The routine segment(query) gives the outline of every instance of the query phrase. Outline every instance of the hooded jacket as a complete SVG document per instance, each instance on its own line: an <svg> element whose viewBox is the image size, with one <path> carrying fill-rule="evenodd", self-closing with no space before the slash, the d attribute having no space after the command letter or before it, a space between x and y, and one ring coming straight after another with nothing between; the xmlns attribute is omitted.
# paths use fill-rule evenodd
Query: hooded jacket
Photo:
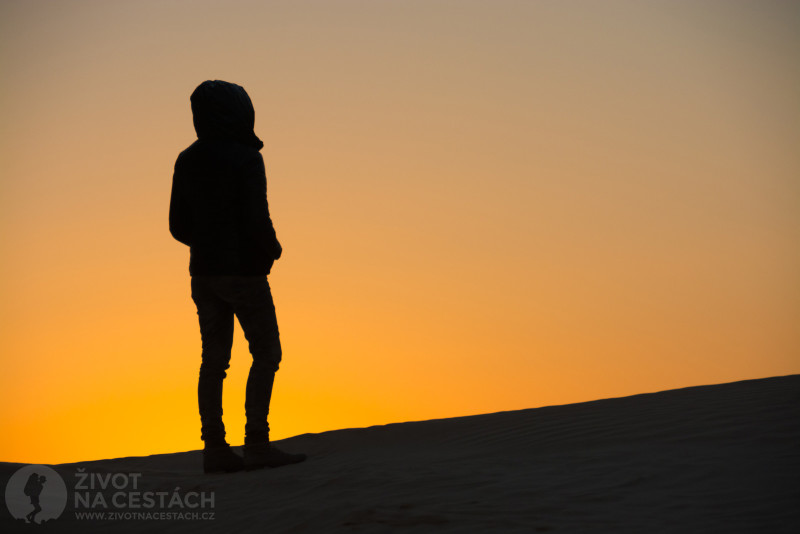
<svg viewBox="0 0 800 534"><path fill-rule="evenodd" d="M191 95L193 120L198 139L178 156L174 171L169 213L169 229L174 238L190 247L190 275L267 275L281 251L269 212L265 168L260 150L264 145L253 131L255 114L250 98L241 86L223 81L205 81Z"/></svg>

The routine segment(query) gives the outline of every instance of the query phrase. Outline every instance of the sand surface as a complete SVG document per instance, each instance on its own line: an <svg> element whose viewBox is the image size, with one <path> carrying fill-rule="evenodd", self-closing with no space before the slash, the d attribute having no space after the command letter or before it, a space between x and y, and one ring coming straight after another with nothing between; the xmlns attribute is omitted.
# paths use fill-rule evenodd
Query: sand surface
<svg viewBox="0 0 800 534"><path fill-rule="evenodd" d="M6 508L0 517L1 532L262 532L266 533L411 532L416 533L597 532L800 533L800 375L795 375L528 410L301 435L276 443L285 450L310 454L305 464L225 475L202 475L200 451L53 465L68 486L67 507L59 517L39 526L14 520ZM128 477L122 500L130 497L130 473L136 473L137 491L180 495L185 507L92 507L91 512L213 513L213 519L78 519L74 501L77 469L100 477L118 474L119 485ZM187 509L188 493L213 495L213 507ZM4 486L23 464L1 463L0 476ZM116 488L94 491L111 499Z"/></svg>

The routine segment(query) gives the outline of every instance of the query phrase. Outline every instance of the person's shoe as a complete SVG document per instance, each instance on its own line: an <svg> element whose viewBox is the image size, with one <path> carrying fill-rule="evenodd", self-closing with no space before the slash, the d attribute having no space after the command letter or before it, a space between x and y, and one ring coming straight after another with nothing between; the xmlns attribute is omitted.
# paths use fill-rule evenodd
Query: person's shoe
<svg viewBox="0 0 800 534"><path fill-rule="evenodd" d="M244 465L245 469L250 470L265 467L269 467L273 468L302 462L308 457L304 454L295 454L287 453L276 448L268 442L255 444L245 444L243 448L244 452Z"/></svg>
<svg viewBox="0 0 800 534"><path fill-rule="evenodd" d="M227 473L239 471L244 468L244 462L242 458L234 452L229 445L208 447L203 450L203 469L205 474L214 473Z"/></svg>

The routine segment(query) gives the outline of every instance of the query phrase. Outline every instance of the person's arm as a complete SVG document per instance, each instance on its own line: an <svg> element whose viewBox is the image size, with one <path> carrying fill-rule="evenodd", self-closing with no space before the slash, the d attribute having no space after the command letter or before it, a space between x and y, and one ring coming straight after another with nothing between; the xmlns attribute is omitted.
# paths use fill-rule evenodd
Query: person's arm
<svg viewBox="0 0 800 534"><path fill-rule="evenodd" d="M277 259L282 255L282 248L277 238L269 210L267 196L267 183L264 163L262 155L258 153L247 164L245 168L244 193L244 220L253 233L258 243L262 245L270 258Z"/></svg>
<svg viewBox="0 0 800 534"><path fill-rule="evenodd" d="M191 209L189 205L188 193L185 182L186 178L182 172L180 166L181 160L180 156L176 162L174 171L169 211L169 228L173 237L180 242L188 246L191 246Z"/></svg>

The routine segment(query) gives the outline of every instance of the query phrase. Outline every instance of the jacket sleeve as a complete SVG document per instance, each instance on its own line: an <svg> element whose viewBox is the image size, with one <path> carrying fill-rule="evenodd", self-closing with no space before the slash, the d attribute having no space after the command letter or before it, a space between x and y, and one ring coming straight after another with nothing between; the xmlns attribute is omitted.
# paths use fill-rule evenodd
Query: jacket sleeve
<svg viewBox="0 0 800 534"><path fill-rule="evenodd" d="M269 210L267 196L267 183L264 163L262 155L258 152L247 164L245 168L244 192L244 217L247 227L252 230L255 240L263 248L263 252L271 259L277 259L280 255L280 248Z"/></svg>
<svg viewBox="0 0 800 534"><path fill-rule="evenodd" d="M185 245L190 246L192 233L191 207L189 201L186 178L181 168L181 159L180 156L176 162L173 178L169 212L169 226L170 232L174 238Z"/></svg>

